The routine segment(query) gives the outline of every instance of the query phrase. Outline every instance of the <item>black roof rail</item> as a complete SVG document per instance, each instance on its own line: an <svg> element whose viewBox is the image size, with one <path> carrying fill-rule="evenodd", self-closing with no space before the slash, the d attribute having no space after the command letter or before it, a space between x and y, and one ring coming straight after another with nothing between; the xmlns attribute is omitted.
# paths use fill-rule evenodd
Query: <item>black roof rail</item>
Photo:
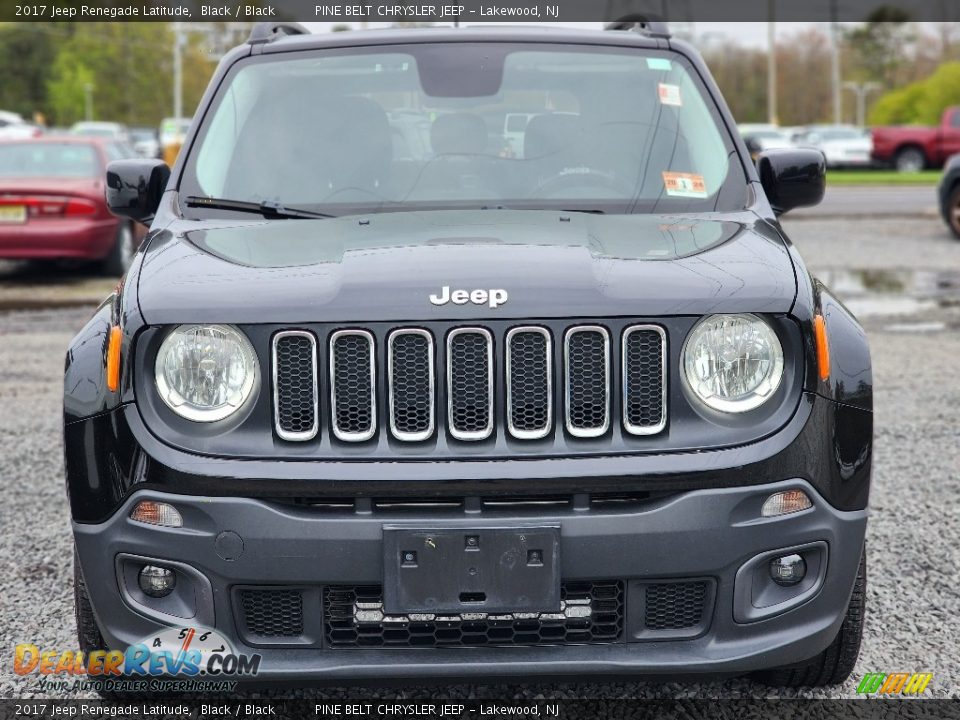
<svg viewBox="0 0 960 720"><path fill-rule="evenodd" d="M262 22L256 24L252 30L247 42L252 45L271 42L285 36L300 35L309 34L309 30L299 23L291 22Z"/></svg>
<svg viewBox="0 0 960 720"><path fill-rule="evenodd" d="M651 20L648 16L634 13L626 15L615 21L607 23L604 27L604 30L633 30L652 37L669 38L670 34L669 28L666 22Z"/></svg>

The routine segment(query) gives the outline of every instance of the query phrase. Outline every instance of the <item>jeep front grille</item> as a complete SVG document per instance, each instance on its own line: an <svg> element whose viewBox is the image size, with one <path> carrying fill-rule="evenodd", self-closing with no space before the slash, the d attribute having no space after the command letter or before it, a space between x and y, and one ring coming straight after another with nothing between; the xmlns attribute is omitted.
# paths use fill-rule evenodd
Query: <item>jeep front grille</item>
<svg viewBox="0 0 960 720"><path fill-rule="evenodd" d="M550 336L546 329L537 327L524 327L511 329L507 334L506 365L507 389L507 420L510 433L519 439L535 439L548 435L552 424L552 352Z"/></svg>
<svg viewBox="0 0 960 720"><path fill-rule="evenodd" d="M604 325L576 325L559 330L537 325L510 327L496 333L484 327L457 327L445 331L422 328L392 328L377 334L367 329L334 330L323 345L313 333L303 330L277 332L273 339L273 398L276 434L285 441L313 440L321 426L340 442L361 442L374 439L379 430L400 443L425 442L444 432L454 442L476 442L503 435L518 441L533 441L564 432L573 441L608 435L615 411L626 435L642 436L658 434L667 428L667 340L665 331L658 325L637 324L612 332ZM325 361L327 369L329 405L323 402L318 387L319 366ZM326 357L317 357L321 348L326 347Z"/></svg>
<svg viewBox="0 0 960 720"><path fill-rule="evenodd" d="M565 339L566 387L565 397L566 415L566 426L569 433L577 437L596 437L604 434L609 426L609 398L610 348L609 334L606 328L595 326L568 328Z"/></svg>
<svg viewBox="0 0 960 720"><path fill-rule="evenodd" d="M397 439L408 441L424 440L432 436L434 429L435 381L433 339L429 332L419 329L402 329L391 332L388 348L388 378L391 432Z"/></svg>
<svg viewBox="0 0 960 720"><path fill-rule="evenodd" d="M316 436L319 427L317 350L315 337L310 333L303 331L285 331L276 334L273 339L273 363L275 426L278 436L285 440L298 441L309 440Z"/></svg>
<svg viewBox="0 0 960 720"><path fill-rule="evenodd" d="M666 365L666 343L664 330L658 326L634 326L625 331L622 345L623 399L623 424L627 432L638 435L647 435L659 433L665 427L666 384L664 380L664 369Z"/></svg>
<svg viewBox="0 0 960 720"><path fill-rule="evenodd" d="M343 330L333 334L330 341L330 366L331 404L333 413L332 424L334 435L342 441L356 442L370 439L376 431L376 383L375 348L373 336L369 332L358 330Z"/></svg>
<svg viewBox="0 0 960 720"><path fill-rule="evenodd" d="M447 348L447 374L448 426L452 436L460 440L482 440L489 436L493 429L493 342L489 331L479 328L458 328L448 333Z"/></svg>

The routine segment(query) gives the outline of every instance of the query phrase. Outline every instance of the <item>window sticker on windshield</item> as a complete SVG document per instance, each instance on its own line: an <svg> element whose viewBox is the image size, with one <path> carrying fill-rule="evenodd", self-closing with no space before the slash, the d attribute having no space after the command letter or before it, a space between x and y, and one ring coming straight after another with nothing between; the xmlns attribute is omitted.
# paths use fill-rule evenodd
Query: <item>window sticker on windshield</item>
<svg viewBox="0 0 960 720"><path fill-rule="evenodd" d="M667 196L694 198L703 198L707 197L707 192L703 176L699 174L664 171L662 175Z"/></svg>
<svg viewBox="0 0 960 720"><path fill-rule="evenodd" d="M670 71L672 68L672 64L670 60L665 58L647 58L647 64L649 69L656 70Z"/></svg>
<svg viewBox="0 0 960 720"><path fill-rule="evenodd" d="M658 93L660 102L664 105L681 106L682 102L679 86L665 83L658 83Z"/></svg>

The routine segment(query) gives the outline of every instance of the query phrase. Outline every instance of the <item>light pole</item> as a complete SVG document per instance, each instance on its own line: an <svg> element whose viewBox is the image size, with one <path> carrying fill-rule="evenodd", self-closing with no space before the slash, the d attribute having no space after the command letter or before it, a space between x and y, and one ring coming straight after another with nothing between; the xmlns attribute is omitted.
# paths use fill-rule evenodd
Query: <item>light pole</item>
<svg viewBox="0 0 960 720"><path fill-rule="evenodd" d="M178 119L182 117L183 111L183 87L182 54L184 39L181 22L173 22L174 43L173 47L174 103L173 117Z"/></svg>
<svg viewBox="0 0 960 720"><path fill-rule="evenodd" d="M93 94L94 86L88 82L84 84L85 114L85 118L88 122L93 120Z"/></svg>
<svg viewBox="0 0 960 720"><path fill-rule="evenodd" d="M852 81L844 81L843 88L852 91L856 97L856 123L858 127L863 127L865 123L865 117L866 99L870 92L882 88L881 84L876 82L867 82L859 83Z"/></svg>
<svg viewBox="0 0 960 720"><path fill-rule="evenodd" d="M768 21L767 25L768 37L767 89L768 115L768 124L778 125L777 96L777 69L775 39L775 0L768 0Z"/></svg>
<svg viewBox="0 0 960 720"><path fill-rule="evenodd" d="M837 0L830 0L830 12L831 20L829 24L830 55L831 69L831 83L833 103L834 124L842 124L842 112L840 54L837 37L838 31L838 17Z"/></svg>

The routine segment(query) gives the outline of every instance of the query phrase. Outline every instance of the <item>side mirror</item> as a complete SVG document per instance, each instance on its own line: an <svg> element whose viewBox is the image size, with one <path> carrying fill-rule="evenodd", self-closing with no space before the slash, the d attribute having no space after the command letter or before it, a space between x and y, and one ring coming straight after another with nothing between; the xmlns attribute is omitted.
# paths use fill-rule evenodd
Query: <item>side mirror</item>
<svg viewBox="0 0 960 720"><path fill-rule="evenodd" d="M147 224L155 216L171 173L170 169L162 160L146 159L126 159L114 161L108 164L106 174L106 203L113 214Z"/></svg>
<svg viewBox="0 0 960 720"><path fill-rule="evenodd" d="M780 215L794 208L817 205L823 198L826 184L826 170L824 154L820 151L813 149L773 149L761 153L757 161L761 184L775 213Z"/></svg>

